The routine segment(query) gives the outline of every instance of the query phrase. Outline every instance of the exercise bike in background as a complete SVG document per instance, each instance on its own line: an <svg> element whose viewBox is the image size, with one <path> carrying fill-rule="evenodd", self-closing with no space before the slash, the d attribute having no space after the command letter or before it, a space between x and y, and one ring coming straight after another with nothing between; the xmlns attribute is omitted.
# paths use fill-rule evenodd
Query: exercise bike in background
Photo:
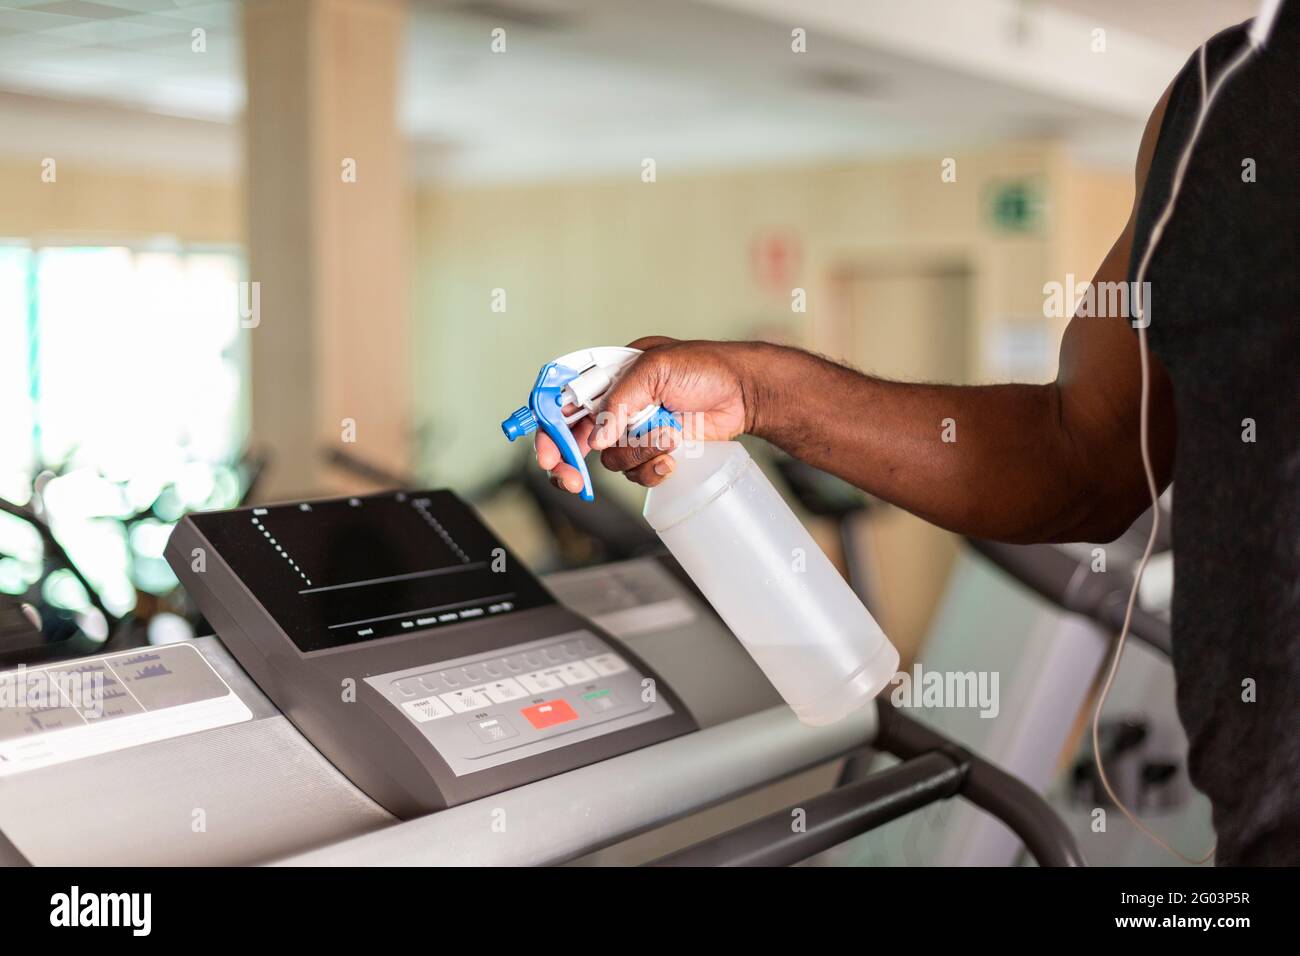
<svg viewBox="0 0 1300 956"><path fill-rule="evenodd" d="M130 507L126 484L65 464L41 468L33 480L29 500L23 505L0 498L0 521L7 525L0 543L0 667L32 664L185 639L206 631L204 622L161 558L161 544L173 523L189 510L239 506L255 494L270 459L264 453L248 451L230 465L192 465L212 472L207 493L194 500L175 481L162 484L143 507ZM85 521L114 525L111 537L121 543L120 561L108 569L78 560L60 537L58 507L50 500L57 481L72 476L95 487L79 489L99 502L113 503ZM110 589L127 596L126 606L116 608L105 592L105 582Z"/></svg>

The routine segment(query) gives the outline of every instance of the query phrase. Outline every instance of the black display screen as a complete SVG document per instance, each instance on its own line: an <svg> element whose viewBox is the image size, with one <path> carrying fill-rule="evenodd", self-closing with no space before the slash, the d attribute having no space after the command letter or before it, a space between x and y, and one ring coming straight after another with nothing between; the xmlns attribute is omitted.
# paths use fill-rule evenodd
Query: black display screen
<svg viewBox="0 0 1300 956"><path fill-rule="evenodd" d="M551 596L455 495L445 490L374 495L192 515L191 520L303 653L506 614L552 602Z"/></svg>

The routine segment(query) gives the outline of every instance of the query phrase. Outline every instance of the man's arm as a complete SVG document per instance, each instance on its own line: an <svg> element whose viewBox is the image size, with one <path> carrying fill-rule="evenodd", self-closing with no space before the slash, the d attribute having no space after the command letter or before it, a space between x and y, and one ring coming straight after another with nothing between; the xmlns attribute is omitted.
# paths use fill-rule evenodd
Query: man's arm
<svg viewBox="0 0 1300 956"><path fill-rule="evenodd" d="M617 385L606 402L609 421L592 436L592 447L603 450L602 463L648 486L663 481L673 464L655 448L618 446L613 442L625 423L624 409L637 409L653 401L679 411L702 413L707 438L728 437L743 430L764 438L793 455L943 527L974 536L1017 542L1113 539L1150 504L1139 446L1140 370L1137 338L1126 317L1073 317L1063 338L1057 380L1047 385L950 386L910 384L878 380L804 351L753 343L642 342L653 346ZM1150 414L1152 459L1159 486L1167 486L1172 469L1175 423L1171 387L1165 370L1151 357ZM1130 219L1096 274L1094 283L1125 283L1138 202ZM1147 124L1136 165L1137 195L1140 199L1169 94L1166 90ZM547 441L539 440L539 459L567 487L573 483ZM743 426L718 428L718 423L733 421L735 404L743 404ZM955 422L955 442L941 441L945 419ZM736 400L723 404L718 398L731 392Z"/></svg>

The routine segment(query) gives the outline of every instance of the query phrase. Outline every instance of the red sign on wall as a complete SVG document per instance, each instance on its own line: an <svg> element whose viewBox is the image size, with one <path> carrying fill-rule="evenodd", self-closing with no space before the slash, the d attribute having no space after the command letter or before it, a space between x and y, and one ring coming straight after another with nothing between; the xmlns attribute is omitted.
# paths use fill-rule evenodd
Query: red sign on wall
<svg viewBox="0 0 1300 956"><path fill-rule="evenodd" d="M801 256L801 244L796 234L792 230L774 229L760 232L751 243L751 265L756 282L767 291L786 297L797 283Z"/></svg>

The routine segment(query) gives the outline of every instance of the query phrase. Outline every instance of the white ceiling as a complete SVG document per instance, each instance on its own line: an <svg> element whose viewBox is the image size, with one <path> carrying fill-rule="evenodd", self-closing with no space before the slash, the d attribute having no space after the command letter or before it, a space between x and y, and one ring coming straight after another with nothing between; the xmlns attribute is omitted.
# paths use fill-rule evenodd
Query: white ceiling
<svg viewBox="0 0 1300 956"><path fill-rule="evenodd" d="M1101 24L1112 24L1132 33L1190 51L1219 29L1252 17L1259 6L1259 0L1049 0L1051 5L1097 21Z"/></svg>
<svg viewBox="0 0 1300 956"><path fill-rule="evenodd" d="M3 0L0 16L0 90L68 99L115 103L149 111L183 116L229 120L242 109L243 93L238 2L224 0ZM191 52L191 36L194 29L206 30L206 53Z"/></svg>
<svg viewBox="0 0 1300 956"><path fill-rule="evenodd" d="M634 0L412 0L402 115L421 174L463 177L529 177L611 169L648 155L679 165L767 162L866 155L1025 134L1060 133L1128 162L1141 118L1197 40L1250 14L1254 0ZM240 156L235 125L244 101L236 0L5 0L0 11L0 123L8 129L0 150L51 155L51 142L106 163L235 169ZM1105 26L1112 51L1105 60L1087 54L1091 27ZM788 48L791 25L808 29L809 53L794 57ZM508 55L492 55L487 45L494 26L508 30ZM206 52L192 52L192 30L206 30Z"/></svg>
<svg viewBox="0 0 1300 956"><path fill-rule="evenodd" d="M418 6L411 33L404 121L415 139L440 144L425 151L426 163L457 176L491 177L528 169L538 174L630 167L647 155L664 164L768 162L878 154L900 148L925 149L935 143L1050 131L1087 118L1090 111L1050 96L927 62L882 44L869 48L811 28L808 55L791 55L788 24L710 4L680 0L547 0L555 20L539 25L506 22L506 0L499 0L481 14L463 3L429 3ZM487 53L489 29L504 23L509 34L508 56ZM536 1L509 0L512 10L538 8Z"/></svg>

